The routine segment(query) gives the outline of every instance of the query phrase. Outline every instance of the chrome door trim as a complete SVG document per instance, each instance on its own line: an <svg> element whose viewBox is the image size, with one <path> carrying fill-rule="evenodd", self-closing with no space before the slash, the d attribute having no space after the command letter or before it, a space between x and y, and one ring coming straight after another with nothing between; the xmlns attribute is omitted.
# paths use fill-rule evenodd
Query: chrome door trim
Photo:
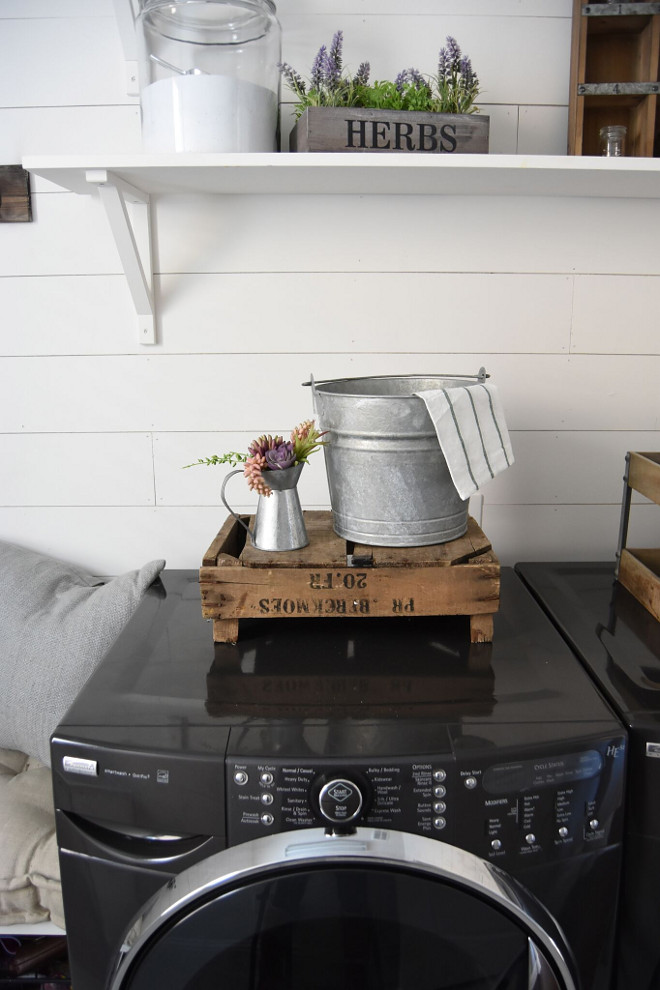
<svg viewBox="0 0 660 990"><path fill-rule="evenodd" d="M349 835L328 834L323 828L290 831L255 839L217 853L187 869L173 879L153 897L128 930L120 950L110 990L122 990L124 978L141 949L168 920L198 900L237 883L248 881L296 862L327 865L328 861L403 869L445 880L477 894L519 922L534 939L530 943L530 989L552 985L542 981L551 971L548 957L563 980L558 990L579 990L579 983L568 943L557 922L542 904L518 882L496 866L466 851L435 839L397 831L360 827Z"/></svg>

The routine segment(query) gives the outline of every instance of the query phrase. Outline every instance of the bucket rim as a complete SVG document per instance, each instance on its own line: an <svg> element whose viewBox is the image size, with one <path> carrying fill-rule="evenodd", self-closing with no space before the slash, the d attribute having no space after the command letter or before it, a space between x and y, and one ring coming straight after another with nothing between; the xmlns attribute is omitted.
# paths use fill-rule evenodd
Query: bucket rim
<svg viewBox="0 0 660 990"><path fill-rule="evenodd" d="M477 374L437 374L431 373L396 375L392 374L365 376L352 376L333 379L317 380L311 375L310 380L300 384L304 387L311 387L316 390L325 385L341 384L354 382L383 381L409 381L417 379L436 379L445 381L450 380L473 380L478 383L482 383L492 376L486 372L485 367L481 367ZM357 393L341 392L343 398L353 395L360 398L369 398L369 394ZM393 394L386 397L390 399L410 399L410 395L401 395ZM382 394L375 394L372 398L384 398Z"/></svg>

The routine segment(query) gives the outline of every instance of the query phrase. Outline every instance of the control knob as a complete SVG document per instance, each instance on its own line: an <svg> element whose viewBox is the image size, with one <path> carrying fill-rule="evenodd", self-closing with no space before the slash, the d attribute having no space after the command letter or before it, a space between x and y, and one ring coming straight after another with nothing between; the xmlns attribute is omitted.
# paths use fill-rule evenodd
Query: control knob
<svg viewBox="0 0 660 990"><path fill-rule="evenodd" d="M361 812L363 805L363 796L359 787L351 780L341 777L337 777L329 780L322 786L318 795L318 804L321 815L332 824L344 824L355 820Z"/></svg>

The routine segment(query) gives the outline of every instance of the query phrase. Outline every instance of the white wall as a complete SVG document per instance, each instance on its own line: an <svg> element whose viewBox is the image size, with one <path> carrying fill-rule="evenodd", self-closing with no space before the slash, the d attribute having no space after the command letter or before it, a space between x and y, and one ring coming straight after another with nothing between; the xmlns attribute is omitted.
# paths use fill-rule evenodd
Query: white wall
<svg viewBox="0 0 660 990"><path fill-rule="evenodd" d="M260 432L286 431L311 413L310 392L299 385L310 377L430 371L465 374L485 365L501 389L516 454L516 465L485 488L484 527L503 563L535 558L612 558L616 542L625 451L660 449L658 325L660 201L505 197L177 196L156 198L154 216L158 344L145 349L136 342L135 316L105 216L97 199L33 181L34 223L0 225L0 537L60 555L104 573L116 573L162 555L171 567L196 567L225 517L218 498L222 469L182 470L182 465L208 454L241 447ZM480 73L493 153L565 154L572 8L566 0L279 0L285 59L306 75L316 49L342 27L347 65L369 58L376 78L411 65L430 72L447 34L454 34ZM139 101L126 95L125 66L111 0L0 0L0 161L11 164L28 155L140 151ZM327 487L320 455L300 483L303 505L327 507ZM643 503L633 510L632 542L659 544L657 508ZM255 504L238 478L230 490L240 509Z"/></svg>

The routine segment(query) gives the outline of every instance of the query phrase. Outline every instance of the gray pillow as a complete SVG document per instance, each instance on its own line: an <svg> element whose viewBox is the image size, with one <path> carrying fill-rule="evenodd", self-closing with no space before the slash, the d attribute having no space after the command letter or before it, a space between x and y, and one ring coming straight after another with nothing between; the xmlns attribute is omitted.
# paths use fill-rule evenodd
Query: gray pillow
<svg viewBox="0 0 660 990"><path fill-rule="evenodd" d="M138 570L104 581L80 568L22 547L0 541L0 747L22 751L50 766L49 739L70 705L135 610L145 591L165 566L165 560L153 560Z"/></svg>

